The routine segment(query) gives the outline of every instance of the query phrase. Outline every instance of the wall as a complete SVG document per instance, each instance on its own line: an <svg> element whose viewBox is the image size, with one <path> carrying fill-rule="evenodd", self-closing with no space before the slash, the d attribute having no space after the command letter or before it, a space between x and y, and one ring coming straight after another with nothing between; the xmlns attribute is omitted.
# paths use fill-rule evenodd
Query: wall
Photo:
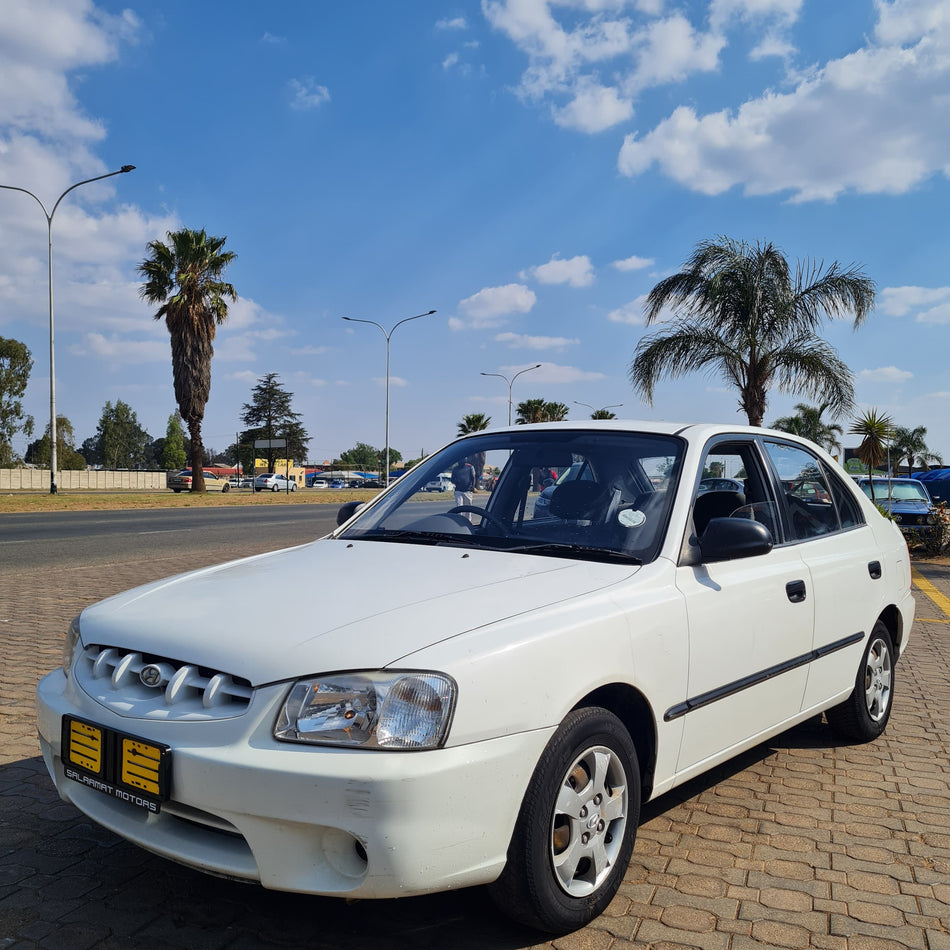
<svg viewBox="0 0 950 950"><path fill-rule="evenodd" d="M166 473L143 471L90 471L59 471L57 477L57 489L65 491L74 490L127 490L131 491L162 490L166 489ZM22 490L39 491L50 491L50 470L24 468L19 469L0 469L0 491Z"/></svg>

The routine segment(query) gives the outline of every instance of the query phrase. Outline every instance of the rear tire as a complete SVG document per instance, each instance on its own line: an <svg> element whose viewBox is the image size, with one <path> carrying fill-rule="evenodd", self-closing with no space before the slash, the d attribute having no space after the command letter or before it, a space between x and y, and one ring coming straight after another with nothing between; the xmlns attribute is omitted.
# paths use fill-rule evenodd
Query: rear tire
<svg viewBox="0 0 950 950"><path fill-rule="evenodd" d="M570 712L544 750L527 788L509 848L506 867L497 881L488 887L492 898L506 914L527 925L551 933L566 933L582 927L603 912L618 890L630 859L637 830L640 807L640 774L635 745L621 721L606 709L591 707Z"/></svg>
<svg viewBox="0 0 950 950"><path fill-rule="evenodd" d="M828 723L843 737L856 742L869 742L877 738L884 732L892 709L894 689L894 649L891 634L884 622L878 619L872 630L857 673L854 688L848 699L825 712Z"/></svg>
<svg viewBox="0 0 950 950"><path fill-rule="evenodd" d="M230 490L230 486L229 484L225 484L222 488L222 494L226 493Z"/></svg>

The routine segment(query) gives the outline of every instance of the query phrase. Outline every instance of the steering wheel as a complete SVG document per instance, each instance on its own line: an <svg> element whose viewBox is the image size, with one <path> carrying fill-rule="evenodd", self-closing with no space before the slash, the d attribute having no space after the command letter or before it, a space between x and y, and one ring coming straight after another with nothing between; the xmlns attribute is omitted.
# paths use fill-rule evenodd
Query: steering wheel
<svg viewBox="0 0 950 950"><path fill-rule="evenodd" d="M468 505L461 505L450 509L446 514L454 514L473 513L479 515L485 520L492 524L501 531L503 535L507 535L508 528L501 520L480 506Z"/></svg>

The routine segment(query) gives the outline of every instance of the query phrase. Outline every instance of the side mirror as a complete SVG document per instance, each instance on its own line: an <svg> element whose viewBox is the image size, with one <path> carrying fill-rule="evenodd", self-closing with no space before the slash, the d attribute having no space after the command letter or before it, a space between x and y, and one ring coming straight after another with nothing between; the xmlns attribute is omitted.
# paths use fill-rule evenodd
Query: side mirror
<svg viewBox="0 0 950 950"><path fill-rule="evenodd" d="M699 542L702 559L704 563L732 560L762 555L768 553L773 548L773 538L768 528L761 523L743 518L711 518Z"/></svg>
<svg viewBox="0 0 950 950"><path fill-rule="evenodd" d="M343 504L339 509L336 518L337 526L340 526L351 518L363 507L365 503L355 500Z"/></svg>

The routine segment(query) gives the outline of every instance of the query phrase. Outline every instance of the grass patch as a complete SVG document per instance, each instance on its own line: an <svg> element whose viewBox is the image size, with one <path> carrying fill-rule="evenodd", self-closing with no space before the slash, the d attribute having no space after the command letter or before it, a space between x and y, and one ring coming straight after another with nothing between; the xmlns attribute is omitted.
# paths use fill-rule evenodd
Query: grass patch
<svg viewBox="0 0 950 950"><path fill-rule="evenodd" d="M0 494L0 513L26 513L52 511L147 509L296 504L320 504L339 505L351 500L369 501L379 492L372 490L341 490L301 489L295 492L255 492L249 489L233 489L227 493L213 492L198 494L187 492L175 493L169 490L147 492L119 491L62 492L55 494L19 491Z"/></svg>

